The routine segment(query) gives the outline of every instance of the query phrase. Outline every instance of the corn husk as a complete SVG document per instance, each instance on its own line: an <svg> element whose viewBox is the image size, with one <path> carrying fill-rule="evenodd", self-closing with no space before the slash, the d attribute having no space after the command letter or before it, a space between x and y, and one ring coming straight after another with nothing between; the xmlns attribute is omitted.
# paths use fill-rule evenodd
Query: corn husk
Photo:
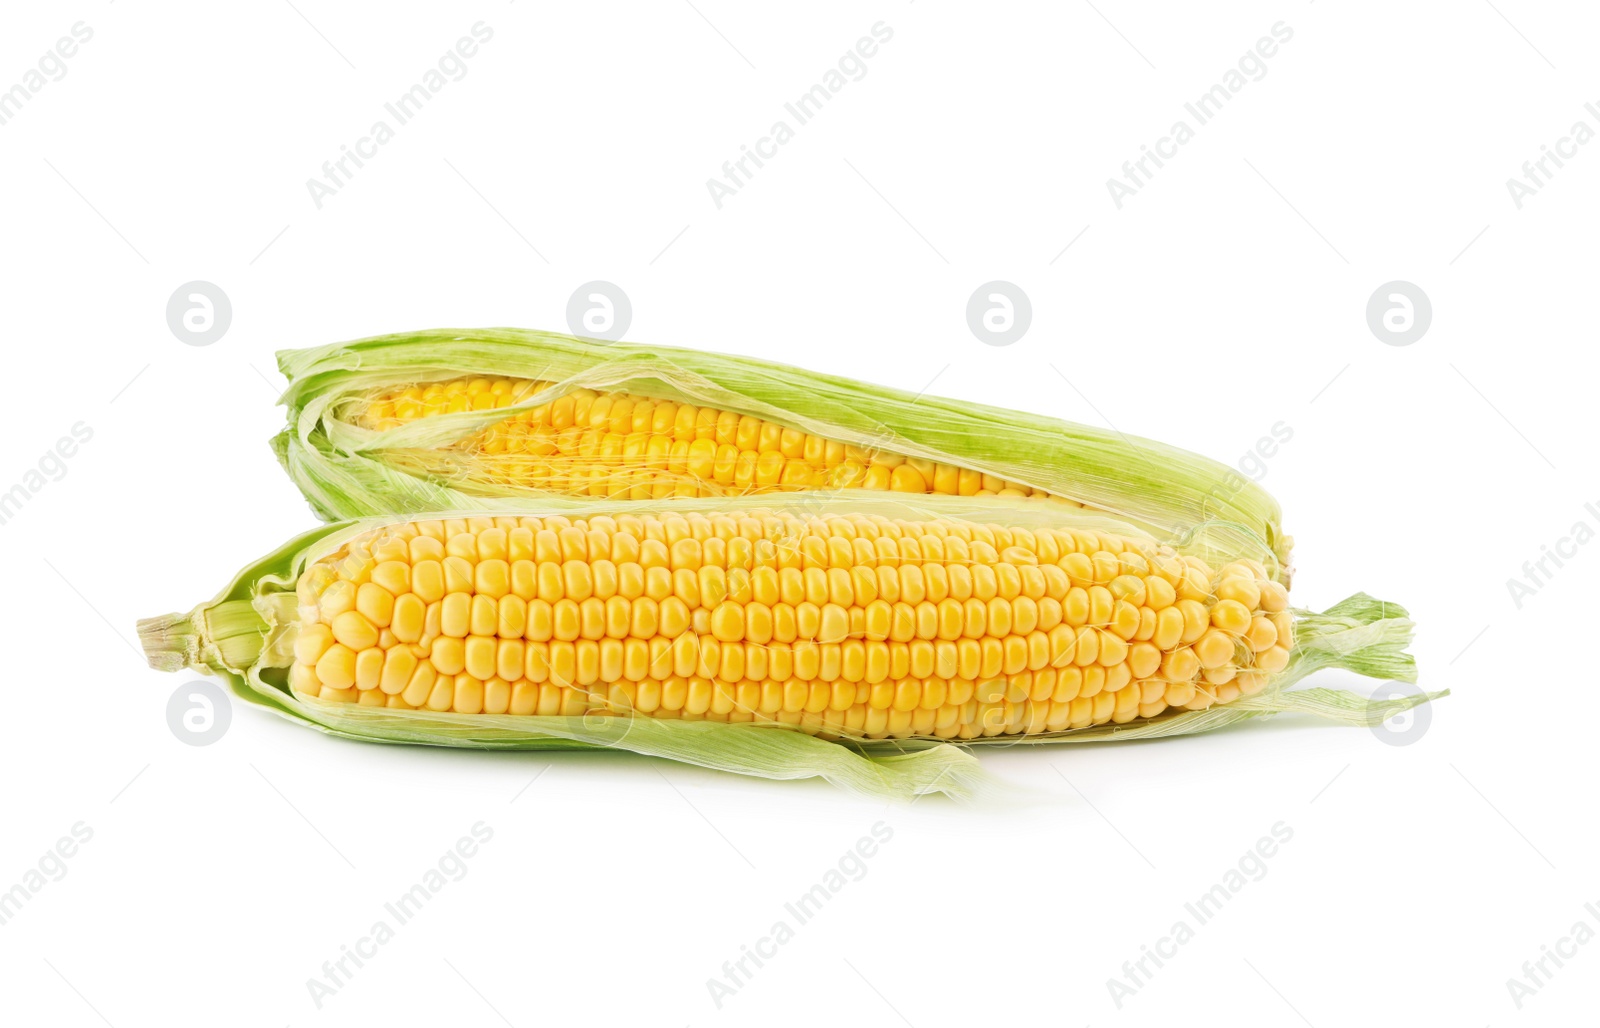
<svg viewBox="0 0 1600 1028"><path fill-rule="evenodd" d="M1407 695L1380 701L1332 689L1290 689L1305 675L1323 668L1343 668L1365 675L1413 682L1416 666L1405 650L1413 628L1405 609L1358 594L1320 614L1296 609L1296 643L1288 668L1272 677L1265 692L1206 710L1173 712L1145 720L1022 737L1005 736L961 742L916 738L893 740L817 737L783 724L672 720L598 714L575 717L437 713L329 703L296 695L286 685L298 615L295 586L303 570L360 534L405 518L392 515L331 524L302 535L242 570L216 597L188 612L141 620L138 630L152 667L168 671L191 669L225 678L239 697L335 736L370 741L484 749L544 750L612 748L772 779L819 777L854 791L904 798L937 792L963 798L981 790L987 779L975 755L987 746L1119 741L1198 733L1286 712L1308 713L1345 724L1372 725L1444 693ZM1139 535L1129 524L1072 508L1023 500L926 497L905 500L873 495L805 497L807 514L856 513L898 518L954 518L1024 527L1056 526ZM480 514L589 516L657 513L664 507L658 502L593 500L564 502L557 511L545 504L493 502L471 510L427 515L442 518ZM696 500L693 509L705 514L771 508L774 496ZM1218 544L1184 532L1185 546L1202 549ZM1238 530L1214 525L1225 538Z"/></svg>
<svg viewBox="0 0 1600 1028"><path fill-rule="evenodd" d="M281 401L288 409L288 425L272 442L281 463L320 517L334 519L443 510L478 510L505 498L563 502L571 497L472 476L442 461L418 461L419 452L436 457L489 425L576 388L618 390L744 414L845 443L959 466L1066 497L1161 538L1198 537L1223 548L1204 555L1220 562L1245 556L1260 560L1274 577L1287 583L1291 539L1283 533L1279 506L1261 487L1222 463L1155 441L1054 418L877 386L762 360L682 349L590 341L552 333L513 329L415 331L278 354L279 367L290 383ZM433 416L381 432L358 427L351 416L378 390L469 375L517 377L551 382L552 386L509 408Z"/></svg>

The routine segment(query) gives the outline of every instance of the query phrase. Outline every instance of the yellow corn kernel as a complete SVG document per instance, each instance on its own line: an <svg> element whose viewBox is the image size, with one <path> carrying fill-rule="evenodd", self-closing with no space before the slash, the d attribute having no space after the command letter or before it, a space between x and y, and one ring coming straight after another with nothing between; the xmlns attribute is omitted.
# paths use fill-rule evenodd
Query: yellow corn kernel
<svg viewBox="0 0 1600 1028"><path fill-rule="evenodd" d="M1230 599L1221 600L1212 608L1210 618L1212 625L1233 636L1243 635L1250 628L1251 618L1250 610L1241 602Z"/></svg>

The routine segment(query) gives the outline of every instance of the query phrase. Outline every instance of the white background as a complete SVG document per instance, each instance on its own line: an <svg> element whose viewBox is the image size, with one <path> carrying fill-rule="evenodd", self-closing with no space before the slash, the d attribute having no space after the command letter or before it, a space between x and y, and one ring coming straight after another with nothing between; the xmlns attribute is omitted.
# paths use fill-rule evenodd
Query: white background
<svg viewBox="0 0 1600 1028"><path fill-rule="evenodd" d="M1518 609L1505 583L1593 514L1594 234L1600 144L1585 147L1519 210L1505 184L1600 100L1596 12L1553 2L1378 3L1062 4L568 4L104 3L8 5L0 24L0 90L11 86L80 19L95 36L0 132L7 379L0 490L11 487L80 420L94 437L0 532L7 634L0 890L17 883L77 821L94 836L0 933L0 1016L9 1024L899 1024L1229 1025L1572 1024L1600 998L1600 944L1587 944L1518 1010L1505 984L1582 920L1599 929L1592 734L1598 546L1586 547ZM496 755L379 747L333 740L240 704L222 741L194 749L168 732L164 705L180 680L144 669L133 621L208 599L237 568L314 523L265 445L281 421L273 351L412 328L506 324L564 330L568 295L591 278L618 282L633 300L632 339L742 353L1120 428L1236 462L1279 420L1294 430L1265 475L1297 540L1296 602L1320 609L1361 588L1412 608L1424 686L1451 689L1414 745L1291 718L1213 735L1143 744L988 753L984 763L1027 795L1012 808L884 805L813 783L774 785L626 755ZM319 1011L306 987L479 820L495 834L454 882ZM454 81L319 210L305 187L480 19L495 33ZM828 106L719 211L705 186L881 19L895 34ZM880 819L895 834L854 881L719 1010L706 987ZM1119 211L1105 187L1280 20L1295 34L1236 98ZM1119 1010L1106 987L1279 821L1295 834L1254 881ZM211 347L185 346L166 327L167 297L194 278L217 282L233 301L233 326ZM1035 319L1017 345L986 347L967 330L966 298L992 278L1026 289ZM1434 322L1416 345L1386 346L1366 326L1367 297L1395 278L1426 290ZM1368 689L1373 683L1330 672L1318 684Z"/></svg>

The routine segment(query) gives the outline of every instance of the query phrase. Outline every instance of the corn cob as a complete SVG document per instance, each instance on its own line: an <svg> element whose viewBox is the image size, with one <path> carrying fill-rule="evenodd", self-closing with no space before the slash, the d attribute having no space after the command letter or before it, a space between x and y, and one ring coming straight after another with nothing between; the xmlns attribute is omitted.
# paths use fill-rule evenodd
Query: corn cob
<svg viewBox="0 0 1600 1028"><path fill-rule="evenodd" d="M490 518L412 521L373 531L313 565L299 581L300 622L290 683L298 692L328 701L469 714L629 714L736 721L772 720L871 739L916 735L949 738L1069 729L1157 716L1170 706L1194 710L1261 691L1269 673L1286 668L1293 636L1286 591L1251 561L1212 571L1202 561L1108 534L851 516L803 519L754 512L717 516Z"/></svg>
<svg viewBox="0 0 1600 1028"><path fill-rule="evenodd" d="M749 358L626 344L600 344L549 333L495 329L409 333L277 355L288 382L289 425L273 442L280 460L317 512L328 519L483 508L511 501L536 502L544 513L576 500L701 501L747 494L1028 497L1102 513L1152 538L1180 540L1215 568L1243 558L1259 559L1270 579L1288 585L1291 540L1282 530L1277 504L1259 486L1221 464L1160 443L1072 422L894 390Z"/></svg>
<svg viewBox="0 0 1600 1028"><path fill-rule="evenodd" d="M735 495L785 490L858 488L918 494L1049 497L1049 493L972 469L839 442L746 414L623 392L580 389L565 392L466 436L450 448L405 454L410 467L487 485L512 483L542 490L637 500ZM539 394L560 390L556 383L501 377L457 378L379 390L356 404L350 420L364 429L382 433L430 416L508 408Z"/></svg>
<svg viewBox="0 0 1600 1028"><path fill-rule="evenodd" d="M927 497L916 501L831 499L814 515L762 508L759 498L648 505L595 501L579 514L530 516L522 510L376 519L324 527L246 569L216 600L189 613L145 620L139 631L153 667L192 667L229 676L240 694L334 732L359 738L504 748L612 745L775 778L817 774L880 792L958 791L962 775L935 785L966 757L942 743L1093 740L1182 734L1294 708L1366 724L1420 701L1419 697L1372 709L1348 694L1283 688L1317 667L1333 665L1408 681L1415 672L1403 648L1411 627L1402 609L1357 596L1324 615L1289 610L1287 591L1250 557L1219 566L1095 515L1022 500Z"/></svg>

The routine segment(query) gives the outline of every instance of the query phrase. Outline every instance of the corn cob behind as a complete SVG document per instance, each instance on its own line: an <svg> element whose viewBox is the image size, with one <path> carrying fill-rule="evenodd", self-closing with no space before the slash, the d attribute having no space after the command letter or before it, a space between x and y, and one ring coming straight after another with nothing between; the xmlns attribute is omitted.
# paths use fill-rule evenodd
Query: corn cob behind
<svg viewBox="0 0 1600 1028"><path fill-rule="evenodd" d="M798 490L855 488L918 494L1050 497L1050 493L955 465L847 444L740 413L616 391L562 390L558 384L521 378L459 378L381 390L351 410L350 421L362 428L382 433L432 416L521 406L532 397L559 394L465 437L448 449L419 449L396 455L413 467L487 489L510 484L577 495L644 500Z"/></svg>
<svg viewBox="0 0 1600 1028"><path fill-rule="evenodd" d="M676 349L593 343L554 334L501 329L412 333L278 355L288 387L289 427L273 442L283 464L317 510L328 518L478 508L506 498L549 500L574 497L657 500L816 490L963 496L1031 496L1098 511L1157 538L1173 538L1213 525L1230 527L1202 533L1219 548L1202 556L1217 566L1247 555L1259 556L1269 578L1287 584L1290 540L1282 531L1277 504L1259 487L1223 465L1163 444L1050 418L888 389L763 361Z"/></svg>

